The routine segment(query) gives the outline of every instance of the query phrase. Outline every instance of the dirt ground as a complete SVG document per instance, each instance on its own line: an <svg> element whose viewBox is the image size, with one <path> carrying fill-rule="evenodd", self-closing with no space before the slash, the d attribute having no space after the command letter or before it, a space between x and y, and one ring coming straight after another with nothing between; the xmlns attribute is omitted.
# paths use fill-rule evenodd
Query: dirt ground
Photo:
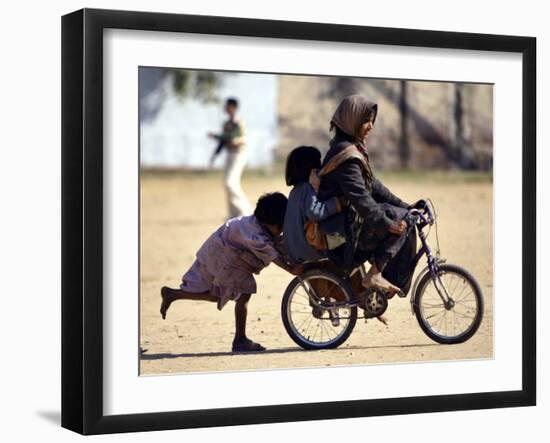
<svg viewBox="0 0 550 443"><path fill-rule="evenodd" d="M227 371L273 368L311 367L439 360L493 358L493 239L492 184L490 180L451 178L445 175L431 176L389 176L383 179L386 185L407 202L428 196L434 201L439 217L439 234L442 254L449 262L465 267L476 277L483 291L485 306L484 319L476 335L465 343L457 345L441 345L432 341L423 333L411 312L409 299L392 298L386 313L389 323L388 328L375 320L359 320L350 338L339 349L322 351L303 351L287 335L280 316L280 305L284 290L293 277L273 264L257 275L258 293L252 297L249 306L247 335L267 347L267 352L243 355L230 353L234 329L233 302L228 303L222 311L218 311L215 305L207 302L178 301L173 304L164 322L159 313L161 285L177 287L183 274L193 262L195 253L204 241L224 220L226 212L225 196L220 175L183 173L144 173L141 179L141 257L140 342L143 349L140 362L140 374L165 374L169 373ZM243 180L243 187L252 203L263 193L276 190L289 194L282 175L264 176L257 173L247 173ZM431 231L430 244L435 247L435 232ZM422 260L416 272L426 265Z"/></svg>

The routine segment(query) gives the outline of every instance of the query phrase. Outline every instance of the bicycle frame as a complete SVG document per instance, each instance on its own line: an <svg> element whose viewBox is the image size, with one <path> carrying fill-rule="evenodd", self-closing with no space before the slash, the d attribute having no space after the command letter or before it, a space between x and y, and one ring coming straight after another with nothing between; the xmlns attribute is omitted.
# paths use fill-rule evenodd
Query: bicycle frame
<svg viewBox="0 0 550 443"><path fill-rule="evenodd" d="M428 272L431 274L435 286L446 308L450 309L454 304L439 276L438 269L438 264L445 261L433 255L432 250L427 241L427 237L423 230L424 226L436 224L436 217L430 205L427 202L425 208L427 215L416 209L411 210L407 216L409 223L414 223L417 234L421 242L421 247L417 252L413 262L415 269L422 256L426 255L427 259L427 267L424 268L417 277L411 289L411 308L414 314L414 306L415 300L414 295L420 279ZM308 285L298 276L301 285L308 295L310 299L315 305L324 309L336 309L342 307L355 307L359 305L356 300L349 302L340 302L330 303L323 300L316 294L314 289ZM349 278L357 272L361 273L363 279L366 274L365 265L362 264L350 273Z"/></svg>

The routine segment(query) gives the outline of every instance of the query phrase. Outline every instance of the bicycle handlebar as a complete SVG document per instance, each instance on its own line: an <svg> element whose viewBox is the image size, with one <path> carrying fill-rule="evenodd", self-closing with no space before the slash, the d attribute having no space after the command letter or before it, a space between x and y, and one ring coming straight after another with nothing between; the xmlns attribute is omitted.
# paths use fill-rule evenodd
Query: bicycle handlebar
<svg viewBox="0 0 550 443"><path fill-rule="evenodd" d="M414 208L408 211L408 215L414 219L417 225L420 222L426 225L432 225L435 221L435 214L429 200L424 200L423 205L419 208Z"/></svg>

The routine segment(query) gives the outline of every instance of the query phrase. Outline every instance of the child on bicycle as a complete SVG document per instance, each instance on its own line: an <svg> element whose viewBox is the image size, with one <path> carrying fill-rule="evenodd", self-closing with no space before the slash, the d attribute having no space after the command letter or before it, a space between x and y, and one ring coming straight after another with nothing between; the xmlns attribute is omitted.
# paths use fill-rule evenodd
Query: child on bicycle
<svg viewBox="0 0 550 443"><path fill-rule="evenodd" d="M310 146L301 146L294 149L287 158L285 176L287 185L293 186L289 196L283 231L284 249L292 261L296 263L311 263L326 258L326 252L322 249L322 245L313 245L311 239L306 234L306 226L311 222L319 222L340 212L346 203L344 197L333 197L322 202L316 197L320 185L321 153L317 148ZM325 268L334 269L334 265L329 261L316 265ZM385 317L379 315L378 320L387 326L387 321ZM323 292L320 286L318 291ZM353 278L352 283L356 283Z"/></svg>
<svg viewBox="0 0 550 443"><path fill-rule="evenodd" d="M291 151L287 158L285 176L286 184L293 187L289 195L283 230L284 247L292 260L297 263L314 262L326 257L320 249L313 247L306 237L305 228L309 222L319 222L341 211L342 207L340 200L336 196L323 202L319 201L317 197L317 192L319 185L319 180L317 173L321 167L321 152L314 146L300 146Z"/></svg>
<svg viewBox="0 0 550 443"><path fill-rule="evenodd" d="M291 273L301 273L301 267L287 264L280 255L274 244L277 237L281 235L288 200L283 194L276 192L263 195L258 201L253 215L234 218L227 221L208 238L196 254L196 260L184 275L179 289L172 289L165 286L161 290L162 301L160 311L164 320L171 303L177 300L193 300L216 302L220 311L230 299L235 301L235 318L236 328L232 348L232 352L245 352L264 351L265 347L249 339L246 335L247 306L251 295L258 290L253 274L257 274L272 262Z"/></svg>

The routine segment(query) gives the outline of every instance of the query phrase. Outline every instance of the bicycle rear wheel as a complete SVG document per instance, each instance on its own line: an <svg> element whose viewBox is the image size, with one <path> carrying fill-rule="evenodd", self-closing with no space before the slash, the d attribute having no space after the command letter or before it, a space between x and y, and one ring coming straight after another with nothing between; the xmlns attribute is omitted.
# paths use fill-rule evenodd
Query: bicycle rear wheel
<svg viewBox="0 0 550 443"><path fill-rule="evenodd" d="M292 340L304 349L329 349L338 347L348 339L356 323L357 317L357 307L349 307L352 298L352 294L349 284L334 273L323 270L311 270L303 274L300 278L296 277L291 281L284 294L281 307L281 315L285 329Z"/></svg>
<svg viewBox="0 0 550 443"><path fill-rule="evenodd" d="M431 275L429 271L420 281L414 295L414 312L422 330L434 341L444 344L455 344L464 342L472 337L477 332L482 320L484 307L482 293L478 283L470 273L459 266L448 264L440 264L438 274L439 280L445 287L449 296L453 302L453 306L446 307L439 294Z"/></svg>

